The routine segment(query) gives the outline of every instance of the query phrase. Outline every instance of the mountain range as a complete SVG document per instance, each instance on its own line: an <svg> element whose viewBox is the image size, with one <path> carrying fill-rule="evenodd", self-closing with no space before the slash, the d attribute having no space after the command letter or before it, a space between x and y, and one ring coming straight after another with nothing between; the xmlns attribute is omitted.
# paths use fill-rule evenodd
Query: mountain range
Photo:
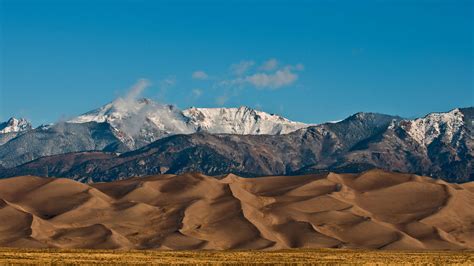
<svg viewBox="0 0 474 266"><path fill-rule="evenodd" d="M15 127L0 134L0 140L4 140L0 147L0 177L24 175L55 176L67 177L86 182L111 181L130 177L157 174L177 174L194 171L216 176L232 173L247 177L269 175L291 175L331 171L340 172L358 172L373 168L380 168L393 171L415 173L440 178L450 182L463 182L474 180L473 160L474 156L474 107L459 108L443 113L432 113L418 119L406 119L396 116L373 113L357 113L341 121L321 124L307 124L291 121L285 118L246 107L234 108L190 108L182 111L173 106L160 104L147 99L124 102L118 100L65 122L33 128L29 126Z"/></svg>
<svg viewBox="0 0 474 266"><path fill-rule="evenodd" d="M184 110L180 110L171 105L166 105L154 102L148 99L126 101L119 99L102 107L66 121L50 125L43 125L32 130L31 124L24 119L12 118L4 124L8 125L12 121L20 121L27 126L5 126L4 131L0 131L0 165L8 168L31 161L40 157L71 152L95 150L114 152L124 152L137 149L165 137L178 134L189 134L199 132L235 134L285 134L310 125L291 121L280 116L263 112L246 107L234 108L191 108Z"/></svg>

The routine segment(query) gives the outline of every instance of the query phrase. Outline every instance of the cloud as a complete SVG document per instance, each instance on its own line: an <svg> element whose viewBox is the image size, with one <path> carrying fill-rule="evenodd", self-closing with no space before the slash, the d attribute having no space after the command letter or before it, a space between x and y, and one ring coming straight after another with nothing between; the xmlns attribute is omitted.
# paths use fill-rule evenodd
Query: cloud
<svg viewBox="0 0 474 266"><path fill-rule="evenodd" d="M304 64L298 63L293 65L283 64L276 58L271 58L263 62L256 63L252 60L242 60L237 63L231 64L228 72L220 76L210 76L202 70L197 70L191 74L194 79L205 79L211 81L212 90L220 93L214 95L216 104L223 106L230 98L239 96L243 90L247 88L275 90L293 85L299 80L300 72L304 70ZM195 99L202 96L202 89L195 89L190 92L190 96Z"/></svg>
<svg viewBox="0 0 474 266"><path fill-rule="evenodd" d="M174 76L170 76L160 81L160 87L164 88L168 88L173 87L176 83L176 77Z"/></svg>
<svg viewBox="0 0 474 266"><path fill-rule="evenodd" d="M261 70L266 71L271 71L277 68L278 64L278 60L274 58L272 58L263 63L263 64L260 68Z"/></svg>
<svg viewBox="0 0 474 266"><path fill-rule="evenodd" d="M208 74L203 71L199 70L192 73L192 78L195 79L201 80L205 80L209 78Z"/></svg>
<svg viewBox="0 0 474 266"><path fill-rule="evenodd" d="M293 72L288 68L284 68L286 69L281 69L271 74L265 73L258 73L245 77L245 81L260 89L263 88L268 88L275 89L283 87L289 85L293 83L298 79L298 75Z"/></svg>
<svg viewBox="0 0 474 266"><path fill-rule="evenodd" d="M150 87L151 83L150 84L149 80L141 78L130 88L126 95L122 99L127 100L125 101L130 101L138 99L138 98L149 85Z"/></svg>
<svg viewBox="0 0 474 266"><path fill-rule="evenodd" d="M137 81L128 91L124 96L120 97L113 101L113 104L116 109L120 111L125 111L130 110L136 108L137 104L137 100L142 94L145 89L151 85L151 83L146 79L141 78Z"/></svg>
<svg viewBox="0 0 474 266"><path fill-rule="evenodd" d="M221 80L215 84L218 87L227 87L242 88L246 86L252 86L258 89L278 89L293 84L298 80L299 76L297 72L304 70L304 65L300 63L293 65L280 66L279 60L272 58L263 63L258 69L252 69L254 62L252 61L242 61L239 63L231 65L231 69L237 77Z"/></svg>
<svg viewBox="0 0 474 266"><path fill-rule="evenodd" d="M240 76L246 73L255 63L254 61L249 61L243 60L238 63L234 64L232 64L230 68L233 74L239 76Z"/></svg>
<svg viewBox="0 0 474 266"><path fill-rule="evenodd" d="M145 122L146 116L148 109L147 105L142 104L145 102L138 100L142 95L146 88L152 84L146 79L139 79L128 91L125 95L114 100L112 103L116 111L126 113L130 112L134 113L133 119L125 119L123 123L120 126L120 130L124 132L129 136L133 136L137 134L142 126Z"/></svg>
<svg viewBox="0 0 474 266"><path fill-rule="evenodd" d="M193 89L192 92L191 91L193 97L196 98L200 97L202 94L203 93L201 89Z"/></svg>
<svg viewBox="0 0 474 266"><path fill-rule="evenodd" d="M298 63L295 67L295 69L299 71L303 71L305 68L305 67L302 63Z"/></svg>
<svg viewBox="0 0 474 266"><path fill-rule="evenodd" d="M220 106L224 105L229 99L229 96L227 95L220 95L222 96L218 96L215 101L216 101L216 103Z"/></svg>
<svg viewBox="0 0 474 266"><path fill-rule="evenodd" d="M175 86L177 82L176 77L174 76L168 76L159 82L159 89L157 94L156 97L161 100L165 100L164 99L169 89Z"/></svg>

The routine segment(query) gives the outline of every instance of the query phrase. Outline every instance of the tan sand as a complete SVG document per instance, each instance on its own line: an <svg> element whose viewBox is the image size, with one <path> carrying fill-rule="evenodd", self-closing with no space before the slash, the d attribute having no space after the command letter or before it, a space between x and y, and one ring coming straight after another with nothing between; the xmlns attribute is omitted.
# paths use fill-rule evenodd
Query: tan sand
<svg viewBox="0 0 474 266"><path fill-rule="evenodd" d="M282 176L255 178L250 179L229 175L220 180L200 174L166 175L145 177L113 182L88 185L69 180L24 176L0 180L0 247L36 248L149 249L175 250L190 249L257 249L270 250L294 248L354 248L395 250L432 249L474 249L474 187L472 183L459 185L413 175L372 170L361 174L327 174L296 176Z"/></svg>

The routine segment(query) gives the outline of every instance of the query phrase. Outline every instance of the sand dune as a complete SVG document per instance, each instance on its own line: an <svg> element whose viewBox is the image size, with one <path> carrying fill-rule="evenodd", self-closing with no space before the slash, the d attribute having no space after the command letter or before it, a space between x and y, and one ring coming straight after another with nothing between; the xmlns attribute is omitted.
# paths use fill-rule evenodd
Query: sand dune
<svg viewBox="0 0 474 266"><path fill-rule="evenodd" d="M24 176L0 180L0 246L13 247L36 247L130 249L163 249L167 250L190 249L269 249L337 247L341 248L402 249L474 249L474 184L470 183L459 185L414 175L371 170L360 174L327 174L296 176L281 176L247 179L230 174L220 180L200 174L164 175L87 185L66 179L49 179L30 176Z"/></svg>

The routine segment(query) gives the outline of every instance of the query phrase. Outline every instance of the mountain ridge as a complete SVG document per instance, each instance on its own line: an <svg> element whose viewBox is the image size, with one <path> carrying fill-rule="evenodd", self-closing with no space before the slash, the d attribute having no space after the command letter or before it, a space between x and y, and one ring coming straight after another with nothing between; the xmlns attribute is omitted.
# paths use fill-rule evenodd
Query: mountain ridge
<svg viewBox="0 0 474 266"><path fill-rule="evenodd" d="M276 135L255 135L211 134L204 132L166 137L134 151L99 159L92 157L68 168L61 168L67 157L59 155L42 159L3 171L1 177L29 174L42 175L46 166L50 176L64 176L85 182L99 182L153 174L178 174L191 171L196 171L211 175L219 175L231 172L244 176L281 175L301 174L333 170L344 172L351 172L374 168L380 168L393 171L416 173L441 178L450 182L466 182L474 179L472 130L467 126L462 126L456 134L462 136L458 149L453 149L449 138L438 137L430 144L428 149L406 132L405 120L397 117L372 113L357 113L338 123L326 123L297 130L288 134ZM469 114L470 109L461 109L467 121L473 118ZM445 121L441 121L437 128L445 128ZM80 153L67 155L70 156L84 156Z"/></svg>
<svg viewBox="0 0 474 266"><path fill-rule="evenodd" d="M76 152L94 150L101 150L113 152L123 152L137 149L165 137L177 134L188 134L200 132L246 134L283 134L309 125L291 121L285 118L252 109L248 107L232 108L190 108L182 111L171 105L161 104L148 99L132 100L119 99L67 121L34 128L30 127L20 132L0 134L0 164L7 168L13 167L41 157L69 152ZM66 142L71 144L63 150L58 148ZM221 125L215 117L223 117ZM95 141L101 142L97 145L90 144ZM44 145L38 144L45 139ZM102 128L102 132L98 132L97 128ZM100 135L108 135L105 139ZM203 112L209 116L205 116Z"/></svg>
<svg viewBox="0 0 474 266"><path fill-rule="evenodd" d="M392 171L416 173L441 178L450 182L466 182L474 179L474 143L472 121L474 117L474 108L456 108L448 112L429 114L422 118L410 119L375 113L357 113L339 122L312 125L284 134L265 135L229 134L210 133L204 130L188 134L170 134L137 149L131 149L116 135L121 133L107 122L64 123L30 131L0 146L0 163L5 169L0 172L0 177L4 177L27 174L68 177L85 182L99 182L153 174L177 174L195 170L210 175L219 175L231 172L244 176L283 175L311 173L331 170L345 172L358 171L373 168L380 168ZM179 111L168 106L165 111L180 115ZM78 156L83 159L72 164L66 161ZM241 110L241 114L250 114L240 107L229 113L236 114L235 110ZM194 108L197 115L201 112ZM60 155L67 152L71 154Z"/></svg>
<svg viewBox="0 0 474 266"><path fill-rule="evenodd" d="M294 122L280 116L256 110L246 106L226 108L201 108L193 107L181 110L172 105L167 105L155 102L146 98L135 101L129 101L125 103L117 100L101 107L69 120L66 122L73 123L96 122L107 122L120 133L118 137L132 149L138 148L164 137L177 134L189 134L202 131L218 134L250 134L254 135L263 134L285 134L311 125L298 122Z"/></svg>

